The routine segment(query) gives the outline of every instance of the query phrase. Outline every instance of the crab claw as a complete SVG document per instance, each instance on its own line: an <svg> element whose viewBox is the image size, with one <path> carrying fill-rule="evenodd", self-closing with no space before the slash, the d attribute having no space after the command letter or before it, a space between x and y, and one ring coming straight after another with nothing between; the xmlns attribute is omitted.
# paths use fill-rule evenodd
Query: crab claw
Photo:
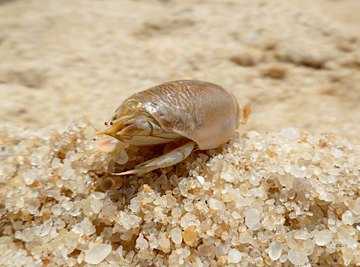
<svg viewBox="0 0 360 267"><path fill-rule="evenodd" d="M119 141L116 139L112 137L105 137L96 141L96 147L101 151L109 153L114 151Z"/></svg>
<svg viewBox="0 0 360 267"><path fill-rule="evenodd" d="M116 176L128 175L132 174L139 175L144 174L152 171L156 169L168 167L176 164L186 159L191 153L194 149L195 145L194 141L190 141L167 153L156 158L154 158L136 166L134 169L118 173L111 173Z"/></svg>

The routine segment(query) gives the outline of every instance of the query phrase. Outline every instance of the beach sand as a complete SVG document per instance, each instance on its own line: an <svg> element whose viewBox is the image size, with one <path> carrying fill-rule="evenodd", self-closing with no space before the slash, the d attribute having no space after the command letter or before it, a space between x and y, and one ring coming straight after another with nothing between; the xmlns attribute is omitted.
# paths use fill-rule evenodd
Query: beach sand
<svg viewBox="0 0 360 267"><path fill-rule="evenodd" d="M101 266L180 266L280 266L287 264L306 266L359 265L360 181L360 34L359 2L355 0L279 1L198 1L194 0L104 1L6 1L0 2L0 236L0 266L69 266L97 264ZM92 139L124 99L134 93L163 82L177 79L196 79L214 82L221 85L235 95L241 105L250 104L253 110L248 122L228 144L215 150L195 152L183 163L139 177L112 177L108 172L114 165L114 156L98 151ZM152 153L150 149L130 148L119 157L125 163L116 168L129 169Z"/></svg>

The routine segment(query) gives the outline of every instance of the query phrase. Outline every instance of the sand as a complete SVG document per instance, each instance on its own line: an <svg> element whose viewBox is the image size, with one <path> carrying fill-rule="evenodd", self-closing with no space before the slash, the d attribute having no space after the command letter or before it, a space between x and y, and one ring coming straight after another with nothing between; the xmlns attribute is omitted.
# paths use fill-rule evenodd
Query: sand
<svg viewBox="0 0 360 267"><path fill-rule="evenodd" d="M333 1L195 1L19 1L0 1L0 113L1 119L0 144L2 149L0 159L0 248L2 265L83 265L98 262L104 265L232 265L280 265L286 263L304 265L353 265L360 264L358 240L359 232L359 178L360 102L360 59L358 2L353 0ZM141 178L115 179L107 174L112 157L96 150L92 138L122 101L131 94L162 82L176 79L200 79L217 83L232 92L241 104L252 104L252 113L248 122L230 144L217 150L194 153L185 163L153 173ZM126 168L135 165L137 151L129 150ZM296 184L302 184L304 193L299 194Z"/></svg>
<svg viewBox="0 0 360 267"><path fill-rule="evenodd" d="M99 128L122 101L132 93L169 80L182 79L201 79L214 82L233 92L241 103L248 102L252 104L253 114L245 130L255 129L264 132L268 130L278 130L286 124L307 130L338 133L355 141L359 140L360 116L356 116L359 112L360 89L359 58L359 20L355 15L353 22L341 17L345 10L350 14L356 13L357 1L310 1L297 7L293 1L211 1L204 3L197 1L89 1L7 1L1 4L0 15L0 81L1 117L3 123L28 126L32 129L53 125L63 126L73 119L85 116ZM333 13L339 10L338 20ZM333 11L325 17L326 10Z"/></svg>

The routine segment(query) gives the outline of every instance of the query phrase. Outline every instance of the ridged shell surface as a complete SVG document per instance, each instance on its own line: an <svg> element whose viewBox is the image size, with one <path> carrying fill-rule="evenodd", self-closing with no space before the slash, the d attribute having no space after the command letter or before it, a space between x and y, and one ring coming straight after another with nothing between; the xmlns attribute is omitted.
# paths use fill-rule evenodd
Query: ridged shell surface
<svg viewBox="0 0 360 267"><path fill-rule="evenodd" d="M135 94L127 99L119 108L128 106L129 103L139 102L143 110L155 118L164 131L169 132L173 132L192 140L196 142L200 149L210 149L215 148L227 142L233 136L234 132L238 125L239 117L239 109L238 104L234 96L216 84L202 81L190 80L181 80L177 81L167 82L140 92Z"/></svg>

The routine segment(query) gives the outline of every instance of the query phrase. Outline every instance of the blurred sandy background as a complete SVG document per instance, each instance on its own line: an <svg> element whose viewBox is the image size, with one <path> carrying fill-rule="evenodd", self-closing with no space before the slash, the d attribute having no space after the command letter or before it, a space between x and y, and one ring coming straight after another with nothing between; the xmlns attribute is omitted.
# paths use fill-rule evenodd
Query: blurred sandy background
<svg viewBox="0 0 360 267"><path fill-rule="evenodd" d="M0 0L0 123L25 126L31 129L52 125L63 126L71 120L85 116L99 128L109 118L120 103L130 94L168 80L181 79L200 79L218 83L235 94L241 103L251 103L253 112L249 122L244 130L254 129L261 132L293 126L315 132L336 132L356 142L360 139L360 0L274 0L270 1L226 0L209 1L185 0L105 0L76 0L51 1L41 0Z"/></svg>

